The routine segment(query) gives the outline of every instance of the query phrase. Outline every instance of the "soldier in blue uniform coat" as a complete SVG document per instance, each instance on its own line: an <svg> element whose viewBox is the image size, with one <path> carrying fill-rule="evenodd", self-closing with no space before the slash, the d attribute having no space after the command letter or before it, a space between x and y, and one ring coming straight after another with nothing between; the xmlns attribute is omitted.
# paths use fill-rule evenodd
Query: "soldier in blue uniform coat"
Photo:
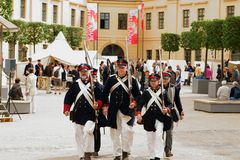
<svg viewBox="0 0 240 160"><path fill-rule="evenodd" d="M122 154L122 159L124 160L128 159L129 153L130 155L133 138L133 132L132 128L134 123L135 113L134 109L136 106L136 101L140 96L140 91L137 82L133 77L128 77L132 82L132 88L131 93L134 99L135 100L131 100L129 92L128 78L127 69L127 61L122 59L117 61L117 74L113 75L108 79L104 88L102 101L104 105L102 110L107 117L109 122L111 139L113 143L113 150L114 160L120 160ZM121 134L121 139L122 145L120 142L120 136ZM110 104L109 102L108 97L110 96Z"/></svg>
<svg viewBox="0 0 240 160"><path fill-rule="evenodd" d="M171 104L167 101L169 99L162 98L162 93L160 87L160 82L159 84L160 76L154 73L149 76L150 85L149 83L150 87L144 91L141 97L137 103L137 122L140 124L144 123L143 124L144 128L147 132L148 149L149 153L150 160L160 160L160 158L162 158L164 151L164 146L162 138L163 134L163 131L169 130L171 127L171 119L167 114L170 110L167 105ZM145 108L145 112L142 117L141 112L143 107Z"/></svg>
<svg viewBox="0 0 240 160"><path fill-rule="evenodd" d="M75 136L77 144L78 155L80 159L81 160L91 160L90 156L93 151L94 153L94 131L96 119L96 114L95 110L99 109L100 108L102 104L99 100L101 96L101 89L97 86L96 85L94 89L94 93L95 97L93 99L93 94L91 88L92 88L90 83L89 74L90 66L86 64L81 64L78 68L80 72L80 79L73 83L71 87L68 91L65 96L64 103L64 113L67 117L70 113L70 119L74 122L75 128ZM72 111L70 112L73 103L74 103ZM95 99L95 101L92 100Z"/></svg>

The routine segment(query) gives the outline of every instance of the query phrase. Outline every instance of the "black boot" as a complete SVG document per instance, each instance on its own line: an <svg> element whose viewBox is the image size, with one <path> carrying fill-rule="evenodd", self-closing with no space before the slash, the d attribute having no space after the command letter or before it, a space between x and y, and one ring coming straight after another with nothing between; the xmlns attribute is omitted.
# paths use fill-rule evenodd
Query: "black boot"
<svg viewBox="0 0 240 160"><path fill-rule="evenodd" d="M172 157L173 155L169 149L166 149L165 151L166 157Z"/></svg>
<svg viewBox="0 0 240 160"><path fill-rule="evenodd" d="M91 153L85 152L84 155L84 160L91 160Z"/></svg>
<svg viewBox="0 0 240 160"><path fill-rule="evenodd" d="M157 157L156 156L154 160L159 160L161 159Z"/></svg>
<svg viewBox="0 0 240 160"><path fill-rule="evenodd" d="M122 160L128 160L128 157L129 153L128 152L124 152L123 150L122 155Z"/></svg>
<svg viewBox="0 0 240 160"><path fill-rule="evenodd" d="M119 156L117 156L113 159L116 160L121 160L121 157Z"/></svg>

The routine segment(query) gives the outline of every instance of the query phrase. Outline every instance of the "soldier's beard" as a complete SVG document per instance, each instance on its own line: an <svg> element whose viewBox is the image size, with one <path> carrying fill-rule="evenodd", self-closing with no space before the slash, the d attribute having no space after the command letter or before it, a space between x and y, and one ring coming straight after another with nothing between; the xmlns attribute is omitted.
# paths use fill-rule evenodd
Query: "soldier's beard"
<svg viewBox="0 0 240 160"><path fill-rule="evenodd" d="M81 80L85 80L89 77L86 75L82 75L81 78Z"/></svg>

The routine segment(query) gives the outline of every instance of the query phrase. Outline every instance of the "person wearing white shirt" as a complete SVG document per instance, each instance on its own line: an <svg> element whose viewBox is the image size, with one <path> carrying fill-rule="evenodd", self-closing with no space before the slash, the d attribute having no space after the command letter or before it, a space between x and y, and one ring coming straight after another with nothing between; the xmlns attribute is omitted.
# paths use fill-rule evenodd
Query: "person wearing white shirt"
<svg viewBox="0 0 240 160"><path fill-rule="evenodd" d="M56 95L58 90L59 94L61 94L61 84L62 74L60 74L64 71L63 70L60 64L57 63L53 69L53 84L55 93Z"/></svg>
<svg viewBox="0 0 240 160"><path fill-rule="evenodd" d="M225 84L227 84L226 80L224 80L220 83L222 83L222 86L218 88L217 94L217 98L220 100L228 100L230 97L230 88Z"/></svg>
<svg viewBox="0 0 240 160"><path fill-rule="evenodd" d="M33 68L29 68L28 71L29 71L29 75L27 76L26 89L26 93L27 99L31 101L30 104L31 108L30 106L31 113L36 113L35 97L36 93L37 93L37 89L36 85L37 81L37 76L33 74L34 70Z"/></svg>

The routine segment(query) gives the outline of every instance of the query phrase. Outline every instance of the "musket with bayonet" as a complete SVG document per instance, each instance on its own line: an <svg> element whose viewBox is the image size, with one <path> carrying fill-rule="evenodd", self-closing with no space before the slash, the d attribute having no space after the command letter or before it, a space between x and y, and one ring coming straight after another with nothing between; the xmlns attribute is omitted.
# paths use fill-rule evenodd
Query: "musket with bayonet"
<svg viewBox="0 0 240 160"><path fill-rule="evenodd" d="M93 69L93 65L92 65L88 52L88 48L87 50L85 39L83 42L84 44L85 58L86 63ZM92 74L90 72L90 86L93 100L93 104L94 106L96 102L95 100L94 85ZM95 110L96 122L96 126L98 123L98 116L99 114L97 110ZM97 128L95 133L96 135L97 138Z"/></svg>
<svg viewBox="0 0 240 160"><path fill-rule="evenodd" d="M132 92L132 76L130 70L130 66L131 68L129 59L128 46L128 40L126 36L126 56L128 64L128 72L127 70L128 76L128 91L130 98L130 104L133 99Z"/></svg>

